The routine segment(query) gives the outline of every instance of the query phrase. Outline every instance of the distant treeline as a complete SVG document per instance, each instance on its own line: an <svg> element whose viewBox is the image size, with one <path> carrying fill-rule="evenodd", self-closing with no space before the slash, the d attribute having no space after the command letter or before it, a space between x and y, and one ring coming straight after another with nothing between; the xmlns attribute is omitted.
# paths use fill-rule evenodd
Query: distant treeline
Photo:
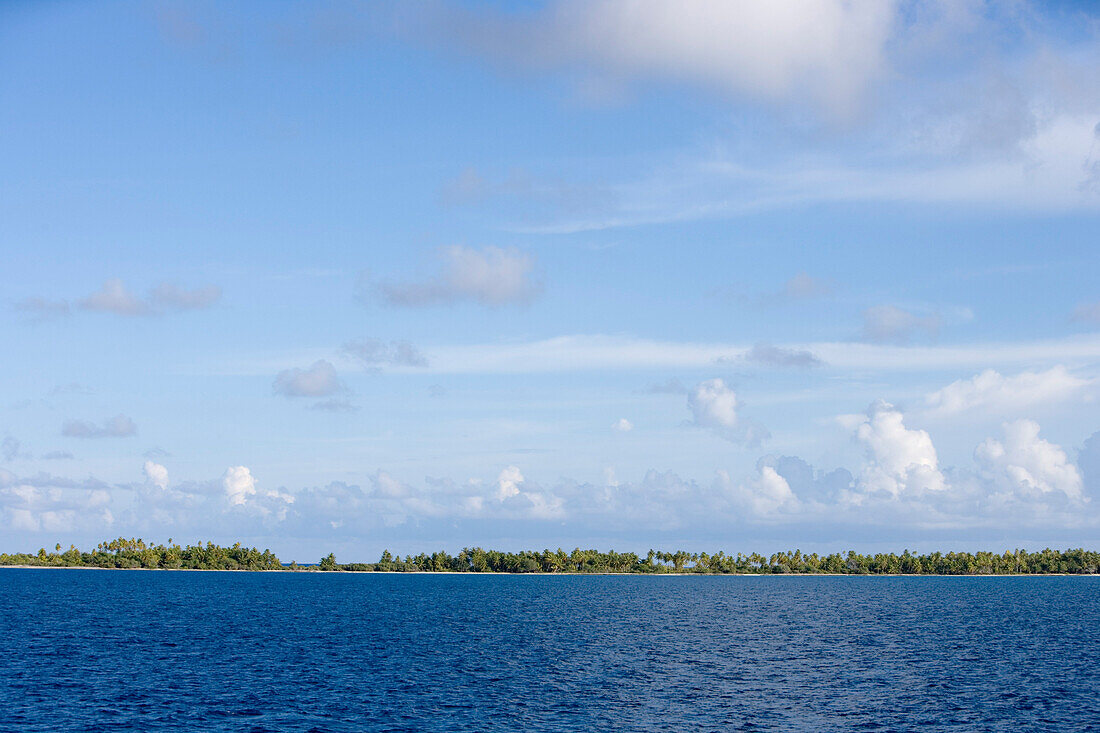
<svg viewBox="0 0 1100 733"><path fill-rule="evenodd" d="M119 539L103 542L90 552L81 551L71 545L68 550L62 551L60 544L55 546L55 552L47 552L44 547L35 554L0 554L0 565L29 565L47 567L76 567L174 569L247 570L280 570L285 568L271 551L244 547L237 543L230 547L221 547L212 543L182 546L174 543L151 545L140 539Z"/></svg>
<svg viewBox="0 0 1100 733"><path fill-rule="evenodd" d="M177 544L147 544L141 539L117 539L102 543L89 553L71 547L63 552L58 544L52 553L42 548L35 554L0 554L0 565L24 565L54 567L181 569L406 572L552 573L623 573L646 574L673 573L721 574L867 574L938 575L1095 574L1100 572L1100 552L1081 549L966 553L962 552L915 554L909 552L866 555L856 553L804 554L798 550L770 555L649 551L646 555L580 549L509 552L467 548L453 556L444 551L400 558L386 550L376 563L338 563L332 553L315 565L282 564L273 552L240 546L222 547L212 543L181 546Z"/></svg>

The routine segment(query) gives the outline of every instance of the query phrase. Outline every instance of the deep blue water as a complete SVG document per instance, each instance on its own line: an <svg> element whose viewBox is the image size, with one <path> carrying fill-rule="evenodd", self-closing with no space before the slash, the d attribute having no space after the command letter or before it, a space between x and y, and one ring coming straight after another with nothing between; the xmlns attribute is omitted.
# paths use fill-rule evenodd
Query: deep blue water
<svg viewBox="0 0 1100 733"><path fill-rule="evenodd" d="M0 731L595 731L858 730L1057 731L1100 730L1100 578L1004 578L509 576L283 573L220 573L2 569L0 573Z"/></svg>

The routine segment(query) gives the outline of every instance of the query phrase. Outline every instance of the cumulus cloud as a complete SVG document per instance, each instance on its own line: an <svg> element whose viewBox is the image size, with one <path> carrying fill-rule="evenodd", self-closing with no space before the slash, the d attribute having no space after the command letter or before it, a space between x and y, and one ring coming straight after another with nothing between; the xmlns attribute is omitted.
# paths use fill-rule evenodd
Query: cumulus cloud
<svg viewBox="0 0 1100 733"><path fill-rule="evenodd" d="M165 466L156 463L150 460L144 462L143 471L147 481L151 484L163 490L168 489L168 472Z"/></svg>
<svg viewBox="0 0 1100 733"><path fill-rule="evenodd" d="M758 463L758 469L767 466L773 468L787 483L796 496L802 500L819 504L837 504L854 485L854 477L847 469L839 468L829 471L823 471L815 468L803 459L796 456L785 456L769 455L761 458Z"/></svg>
<svg viewBox="0 0 1100 733"><path fill-rule="evenodd" d="M460 246L451 246L441 250L442 272L428 281L396 284L384 283L379 286L379 292L383 300L391 305L413 307L436 305L467 301L489 306L498 306L530 302L542 288L533 278L535 261L532 255L515 250L492 247L477 249Z"/></svg>
<svg viewBox="0 0 1100 733"><path fill-rule="evenodd" d="M733 482L725 471L719 471L717 480L720 486L729 494L737 509L755 517L762 518L785 512L796 512L799 507L799 502L786 479L771 466L761 465L757 476L748 482L740 483Z"/></svg>
<svg viewBox="0 0 1100 733"><path fill-rule="evenodd" d="M428 360L416 347L407 341L397 340L388 343L375 339L360 339L345 343L340 350L343 354L360 362L364 367L375 368L386 366L428 367Z"/></svg>
<svg viewBox="0 0 1100 733"><path fill-rule="evenodd" d="M858 488L868 493L885 493L896 497L904 493L918 493L926 491L939 491L945 489L945 479L939 469L937 454L929 434L923 430L905 428L903 414L889 403L878 401L869 407L866 417L856 426L855 437L865 449L868 462L859 478Z"/></svg>
<svg viewBox="0 0 1100 733"><path fill-rule="evenodd" d="M643 528L727 531L734 526L775 524L889 527L893 529L1044 527L1057 529L1100 526L1100 519L1084 495L1081 473L1100 465L1094 440L1081 452L1081 469L1075 469L1062 449L1041 439L1037 427L1025 421L1005 426L1005 438L986 441L975 451L976 470L944 468L944 488L927 492L929 475L940 471L929 443L918 432L881 418L893 408L880 404L866 419L867 470L856 480L845 470L822 471L793 456L765 456L753 474L739 479L719 470L708 483L684 479L670 471L648 470L640 480L620 480L610 469L602 482L592 484L564 478L543 487L511 464L498 472L494 481L427 479L421 484L409 484L382 470L370 476L368 488L337 482L292 491L262 489L246 466L230 466L218 480L170 484L154 463L147 468L145 482L111 487L91 479L76 481L43 474L20 478L0 468L0 526L13 530L50 533L75 530L145 533L167 530L238 536L248 532L300 537L362 536L364 532L430 520L448 522L503 520L537 521L615 531ZM896 494L881 482L899 487Z"/></svg>
<svg viewBox="0 0 1100 733"><path fill-rule="evenodd" d="M862 340L878 343L908 344L918 333L930 337L936 337L942 321L938 315L920 316L892 305L880 305L865 309L862 314L863 319Z"/></svg>
<svg viewBox="0 0 1100 733"><path fill-rule="evenodd" d="M634 426L632 422L625 418L621 418L612 424L612 430L619 432L628 432L632 430Z"/></svg>
<svg viewBox="0 0 1100 733"><path fill-rule="evenodd" d="M996 486L1023 493L1041 493L1060 492L1072 500L1081 500L1083 481L1079 471L1070 461L1062 448L1039 437L1040 427L1035 421L1023 419L1004 424L1004 442L990 438L980 444L975 451L975 458L983 474L991 478Z"/></svg>
<svg viewBox="0 0 1100 733"><path fill-rule="evenodd" d="M548 519L559 518L565 515L561 498L528 482L518 467L508 466L500 472L496 481L494 495L503 517L531 519ZM468 514L477 515L486 512L486 505L482 497L475 495L465 497L461 505Z"/></svg>
<svg viewBox="0 0 1100 733"><path fill-rule="evenodd" d="M122 413L106 420L100 425L84 420L69 420L64 423L61 431L63 436L87 439L117 437L129 437L137 434L137 427L133 420Z"/></svg>
<svg viewBox="0 0 1100 733"><path fill-rule="evenodd" d="M1059 365L1042 372L1025 371L1013 376L1006 377L991 368L969 379L958 380L943 388L927 395L925 399L927 414L938 416L952 416L973 410L1002 412L1016 410L1037 405L1047 405L1077 397L1088 387L1092 385L1094 381L1073 375L1063 366Z"/></svg>
<svg viewBox="0 0 1100 733"><path fill-rule="evenodd" d="M759 514L770 513L786 506L793 508L797 506L797 500L787 481L772 467L765 465L760 467L760 475L750 486L752 490L750 500L755 511Z"/></svg>
<svg viewBox="0 0 1100 733"><path fill-rule="evenodd" d="M277 375L273 384L273 393L287 397L325 397L345 392L347 388L339 378L334 366L326 360L322 359L317 361L307 369L293 368L280 371Z"/></svg>
<svg viewBox="0 0 1100 733"><path fill-rule="evenodd" d="M227 468L222 478L222 487L226 498L231 506L244 506L250 498L256 494L256 488L255 481L249 469L244 466L233 466Z"/></svg>
<svg viewBox="0 0 1100 733"><path fill-rule="evenodd" d="M716 378L699 383L689 395L688 406L693 415L694 423L700 427L720 429L726 429L736 427L738 420L737 410L738 402L735 392L726 386L723 380Z"/></svg>
<svg viewBox="0 0 1100 733"><path fill-rule="evenodd" d="M499 501L503 501L509 498L516 496L520 493L520 486L525 480L519 468L515 466L509 466L502 470L498 478L496 496Z"/></svg>
<svg viewBox="0 0 1100 733"><path fill-rule="evenodd" d="M751 363L765 366L805 368L821 366L823 362L809 350L803 349L785 348L763 343L758 343L748 350L742 357L744 361Z"/></svg>
<svg viewBox="0 0 1100 733"><path fill-rule="evenodd" d="M767 430L749 421L742 420L738 414L739 404L736 393L726 385L722 379L717 378L700 382L688 394L687 405L692 414L692 425L706 429L723 438L735 442L758 442L767 437Z"/></svg>
<svg viewBox="0 0 1100 733"><path fill-rule="evenodd" d="M111 496L104 486L93 480L78 482L42 474L32 478L20 478L0 470L0 525L12 531L61 533L84 529L102 530L112 525L114 517L109 507Z"/></svg>
<svg viewBox="0 0 1100 733"><path fill-rule="evenodd" d="M74 456L71 452L62 450L57 450L53 451L49 451L41 455L41 459L46 460L70 460L74 458Z"/></svg>

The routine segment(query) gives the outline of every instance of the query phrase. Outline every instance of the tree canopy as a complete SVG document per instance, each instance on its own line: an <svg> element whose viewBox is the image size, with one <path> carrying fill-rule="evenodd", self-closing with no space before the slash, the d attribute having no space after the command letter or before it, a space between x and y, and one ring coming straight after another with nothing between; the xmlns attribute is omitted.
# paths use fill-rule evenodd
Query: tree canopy
<svg viewBox="0 0 1100 733"><path fill-rule="evenodd" d="M588 549L507 552L466 547L454 556L445 551L399 557L386 549L376 563L339 563L331 552L314 565L284 564L270 551L235 544L226 548L209 542L190 545L146 543L143 539L119 538L102 542L89 552L56 544L54 552L0 554L0 564L9 566L237 570L517 573L749 574L954 575L1092 574L1100 573L1100 552L1081 549L990 552L956 552L859 554L853 551L823 555L798 550L779 552L766 556L757 553L729 555L721 551L717 553L651 550L645 555Z"/></svg>

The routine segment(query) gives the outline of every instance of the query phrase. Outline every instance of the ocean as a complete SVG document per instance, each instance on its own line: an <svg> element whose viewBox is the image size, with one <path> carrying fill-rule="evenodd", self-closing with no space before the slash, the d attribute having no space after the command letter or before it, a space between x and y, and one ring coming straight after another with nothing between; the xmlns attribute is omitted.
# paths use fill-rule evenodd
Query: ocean
<svg viewBox="0 0 1100 733"><path fill-rule="evenodd" d="M0 731L641 731L1100 731L1100 577L890 577L556 576L128 571L0 569Z"/></svg>

